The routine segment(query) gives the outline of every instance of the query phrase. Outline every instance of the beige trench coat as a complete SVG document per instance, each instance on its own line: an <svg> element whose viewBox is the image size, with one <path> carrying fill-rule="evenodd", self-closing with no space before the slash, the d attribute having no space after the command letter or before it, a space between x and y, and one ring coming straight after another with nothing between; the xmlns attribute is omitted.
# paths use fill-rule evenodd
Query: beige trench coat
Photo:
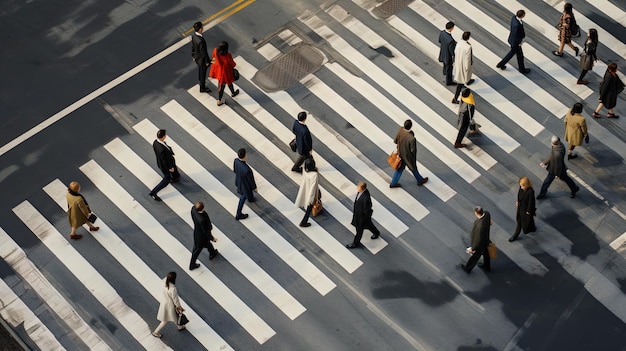
<svg viewBox="0 0 626 351"><path fill-rule="evenodd" d="M81 196L72 194L68 192L66 197L68 205L68 215L69 223L72 228L77 228L81 226L86 223L90 212L91 212L89 207Z"/></svg>
<svg viewBox="0 0 626 351"><path fill-rule="evenodd" d="M585 119L582 115L577 113L572 115L570 110L566 116L564 120L565 131L564 140L570 144L568 145L578 146L582 145L584 137L586 136L588 132Z"/></svg>
<svg viewBox="0 0 626 351"><path fill-rule="evenodd" d="M181 306L175 285L170 283L169 289L165 286L166 278L162 279L162 295L160 300L160 304L157 315L157 320L162 321L171 321L175 323L178 321L178 315L176 311L176 308Z"/></svg>

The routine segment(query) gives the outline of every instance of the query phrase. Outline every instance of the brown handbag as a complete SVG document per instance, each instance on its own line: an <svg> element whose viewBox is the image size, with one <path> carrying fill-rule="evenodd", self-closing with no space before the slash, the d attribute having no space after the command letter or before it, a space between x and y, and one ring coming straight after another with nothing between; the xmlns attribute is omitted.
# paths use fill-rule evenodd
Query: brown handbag
<svg viewBox="0 0 626 351"><path fill-rule="evenodd" d="M497 251L496 244L492 242L490 242L487 248L490 259L494 259L497 258Z"/></svg>
<svg viewBox="0 0 626 351"><path fill-rule="evenodd" d="M399 155L396 151L392 151L392 153L387 157L387 161L392 168L396 170L397 170L400 168L402 161Z"/></svg>
<svg viewBox="0 0 626 351"><path fill-rule="evenodd" d="M311 211L311 214L314 218L316 216L322 211L323 207L321 199L321 192L318 188L318 192Z"/></svg>

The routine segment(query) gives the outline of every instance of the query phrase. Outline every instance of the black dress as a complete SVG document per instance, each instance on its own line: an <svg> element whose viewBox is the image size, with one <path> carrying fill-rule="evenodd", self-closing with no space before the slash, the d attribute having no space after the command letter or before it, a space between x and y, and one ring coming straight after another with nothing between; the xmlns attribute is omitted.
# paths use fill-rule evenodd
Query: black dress
<svg viewBox="0 0 626 351"><path fill-rule="evenodd" d="M519 234L523 229L524 235L537 230L534 222L535 210L535 196L533 188L531 186L525 190L520 187L518 191L517 202L518 202L516 218L517 224L514 234L510 241L516 240Z"/></svg>

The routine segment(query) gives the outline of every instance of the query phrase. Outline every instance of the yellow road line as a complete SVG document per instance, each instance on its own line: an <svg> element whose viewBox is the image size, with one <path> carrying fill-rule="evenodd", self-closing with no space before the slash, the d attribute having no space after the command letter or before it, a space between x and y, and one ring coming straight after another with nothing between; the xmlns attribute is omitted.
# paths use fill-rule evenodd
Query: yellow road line
<svg viewBox="0 0 626 351"><path fill-rule="evenodd" d="M215 22L212 26L224 20L257 0L238 0L219 11L202 21L203 25L206 25L211 22ZM188 30L182 34L183 37L187 36L194 32L194 28Z"/></svg>

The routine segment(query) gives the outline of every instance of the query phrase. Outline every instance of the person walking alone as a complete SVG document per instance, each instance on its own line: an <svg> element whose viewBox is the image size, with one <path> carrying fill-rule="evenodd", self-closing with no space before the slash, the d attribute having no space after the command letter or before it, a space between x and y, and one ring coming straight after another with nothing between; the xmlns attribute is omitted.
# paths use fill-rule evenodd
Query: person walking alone
<svg viewBox="0 0 626 351"><path fill-rule="evenodd" d="M455 94L452 100L452 103L459 104L458 98L463 89L466 85L468 86L475 81L472 77L472 73L473 57L471 44L469 42L471 34L470 32L464 32L462 36L463 40L456 45L454 57L455 57L454 64L454 80L457 84Z"/></svg>
<svg viewBox="0 0 626 351"><path fill-rule="evenodd" d="M304 170L305 170L295 202L296 207L305 207L305 214L299 225L301 227L308 227L311 225L308 221L314 204L320 198L321 194L319 190L319 173L315 161L311 155L304 161Z"/></svg>
<svg viewBox="0 0 626 351"><path fill-rule="evenodd" d="M577 26L573 12L573 8L571 3L564 3L564 10L560 17L559 24L559 30L558 39L560 43L559 49L557 51L553 51L553 54L562 58L563 54L564 45L567 44L575 52L575 56L578 56L579 48L573 45L571 41L572 35L573 30L577 30Z"/></svg>
<svg viewBox="0 0 626 351"><path fill-rule="evenodd" d="M239 89L234 89L233 83L235 79L234 76L234 69L236 65L229 50L229 44L223 40L216 49L215 47L212 55L212 63L209 75L210 77L218 80L218 96L217 105L220 106L224 104L223 96L225 87L227 84L231 92L231 96L234 97L239 94Z"/></svg>
<svg viewBox="0 0 626 351"><path fill-rule="evenodd" d="M482 207L476 206L474 210L474 213L477 218L474 222L471 234L471 246L466 249L467 253L472 254L465 265L461 263L460 268L469 275L474 267L478 262L481 256L483 256L483 265L479 265L479 267L484 269L488 272L491 272L490 259L488 251L488 247L491 242L490 239L490 235L491 217L489 211L484 211Z"/></svg>
<svg viewBox="0 0 626 351"><path fill-rule="evenodd" d="M397 145L397 151L402 161L399 168L394 173L390 184L390 188L395 188L400 187L399 180L404 170L405 166L409 168L417 181L419 187L428 182L428 177L422 177L417 168L416 160L417 156L416 145L416 140L412 130L411 132L412 124L412 120L406 120L403 127L400 127L393 142Z"/></svg>
<svg viewBox="0 0 626 351"><path fill-rule="evenodd" d="M540 164L541 167L545 167L547 169L548 173L541 187L540 193L537 197L537 199L542 199L546 197L547 190L555 178L557 178L565 182L571 190L570 198L575 198L576 194L580 189L567 174L567 168L564 163L565 149L559 138L555 135L551 137L551 153L549 157Z"/></svg>
<svg viewBox="0 0 626 351"><path fill-rule="evenodd" d="M352 243L346 245L347 248L351 249L359 247L362 236L365 229L370 230L373 234L370 239L377 239L381 233L375 226L372 221L372 216L373 212L371 199L367 185L364 181L360 181L357 185L357 195L354 202L353 213L353 217L351 223L356 229L356 234Z"/></svg>
<svg viewBox="0 0 626 351"><path fill-rule="evenodd" d="M212 235L211 231L213 227L209 217L205 210L204 203L202 202L198 202L191 208L191 215L194 226L194 243L189 268L191 270L198 268L201 264L196 263L197 259L204 248L207 248L210 254L209 260L213 260L218 254L218 250L214 248L211 242L217 242L217 238Z"/></svg>
<svg viewBox="0 0 626 351"><path fill-rule="evenodd" d="M292 131L295 135L297 151L299 155L295 163L292 168L292 171L300 173L302 172L302 165L305 160L311 155L312 151L312 137L307 125L306 126L307 113L303 111L298 113L297 120L295 120L292 127Z"/></svg>
<svg viewBox="0 0 626 351"><path fill-rule="evenodd" d="M179 298L175 284L177 274L174 272L169 272L166 277L162 281L162 293L159 308L157 314L157 319L161 322L151 334L155 337L160 338L163 336L158 332L169 322L178 323L178 315L184 311L180 303ZM185 326L177 325L177 329L180 331L186 329Z"/></svg>
<svg viewBox="0 0 626 351"><path fill-rule="evenodd" d="M578 157L578 155L572 153L576 146L581 146L584 139L588 144L589 138L585 119L582 115L583 107L582 103L575 103L571 110L566 115L564 121L565 132L564 139L569 145L568 149L569 151L567 156L568 160L574 159Z"/></svg>
<svg viewBox="0 0 626 351"><path fill-rule="evenodd" d="M161 190L167 186L170 183L178 182L180 179L180 173L179 173L175 162L174 153L171 147L167 145L165 141L167 136L165 129L160 129L157 133L157 138L153 143L153 149L155 153L158 167L163 172L163 177L160 183L150 191L149 195L156 201L161 201L163 200L156 194Z"/></svg>
<svg viewBox="0 0 626 351"><path fill-rule="evenodd" d="M81 234L76 234L76 230L86 223L89 227L89 231L97 231L101 228L90 223L88 219L91 213L91 210L86 200L80 192L80 186L78 182L72 180L68 187L68 192L66 196L68 207L68 218L71 229L70 238L75 240L83 238Z"/></svg>
<svg viewBox="0 0 626 351"><path fill-rule="evenodd" d="M451 33L454 29L455 26L453 22L448 22L445 27L445 29L440 32L438 41L440 45L440 51L438 60L443 63L443 74L445 77L445 85L450 86L455 85L452 78L452 74L456 42L452 36Z"/></svg>
<svg viewBox="0 0 626 351"><path fill-rule="evenodd" d="M195 33L191 36L192 48L192 56L198 67L199 74L200 92L211 92L211 90L206 87L207 69L210 64L210 60L206 43L202 35L203 31L203 24L200 22L195 22L193 26Z"/></svg>
<svg viewBox="0 0 626 351"><path fill-rule="evenodd" d="M585 42L584 48L580 58L580 63L581 73L577 81L577 84L582 85L588 84L588 81L584 79L584 78L589 70L592 70L594 64L598 59L596 55L596 52L598 44L598 34L597 30L592 28L588 32L588 36Z"/></svg>
<svg viewBox="0 0 626 351"><path fill-rule="evenodd" d="M528 177L524 176L519 179L519 188L517 196L516 207L516 223L517 221L515 232L508 242L512 242L516 240L522 230L526 234L537 231L536 230L534 219L536 209L535 204L535 194L531 183Z"/></svg>
<svg viewBox="0 0 626 351"><path fill-rule="evenodd" d="M608 66L602 81L600 84L600 91L599 104L598 106L592 115L595 118L600 118L599 112L605 106L609 111L606 118L618 118L619 116L615 113L614 109L616 105L617 97L624 89L624 83L622 82L617 74L617 63L610 63Z"/></svg>
<svg viewBox="0 0 626 351"><path fill-rule="evenodd" d="M511 18L510 31L508 42L510 44L511 48L509 52L496 66L502 70L506 70L506 64L514 55L517 57L519 73L528 74L531 69L525 68L523 51L522 50L523 39L525 38L525 32L522 20L525 15L525 10L520 10Z"/></svg>
<svg viewBox="0 0 626 351"><path fill-rule="evenodd" d="M245 148L238 149L238 158L234 160L233 170L236 176L235 179L235 183L237 187L237 192L239 195L239 201L235 217L236 220L248 218L248 214L241 213L246 198L250 202L256 201L254 197L254 192L258 192L254 177L253 171L246 162L247 158L247 154Z"/></svg>

